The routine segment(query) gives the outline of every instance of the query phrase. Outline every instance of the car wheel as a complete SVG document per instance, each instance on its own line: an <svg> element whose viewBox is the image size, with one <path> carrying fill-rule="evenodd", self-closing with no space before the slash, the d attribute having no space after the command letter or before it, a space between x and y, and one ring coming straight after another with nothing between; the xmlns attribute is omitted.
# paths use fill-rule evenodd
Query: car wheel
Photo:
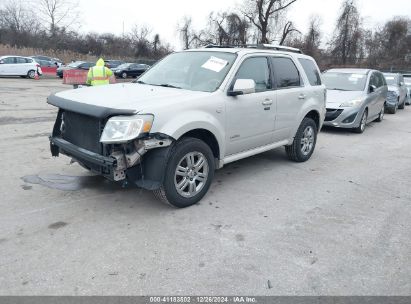
<svg viewBox="0 0 411 304"><path fill-rule="evenodd" d="M388 108L388 113L391 114L395 114L397 112L398 108L398 104L397 104L393 107Z"/></svg>
<svg viewBox="0 0 411 304"><path fill-rule="evenodd" d="M307 117L303 119L303 120L298 129L292 144L285 147L288 158L293 161L298 162L305 162L310 158L314 151L316 143L318 130L316 124L313 119Z"/></svg>
<svg viewBox="0 0 411 304"><path fill-rule="evenodd" d="M405 98L403 102L404 103L401 103L398 107L398 109L404 109L405 107Z"/></svg>
<svg viewBox="0 0 411 304"><path fill-rule="evenodd" d="M358 133L360 134L364 132L366 127L368 115L368 111L369 110L365 109L361 118L360 123L358 127L353 129L353 132Z"/></svg>
<svg viewBox="0 0 411 304"><path fill-rule="evenodd" d="M375 120L378 122L382 122L384 117L385 111L385 106L383 106L381 110L377 119Z"/></svg>
<svg viewBox="0 0 411 304"><path fill-rule="evenodd" d="M122 78L125 79L127 78L127 73L125 72L124 71L121 75Z"/></svg>
<svg viewBox="0 0 411 304"><path fill-rule="evenodd" d="M35 73L37 73L33 70L29 70L31 71L28 71L27 76L28 78L33 79L35 78Z"/></svg>
<svg viewBox="0 0 411 304"><path fill-rule="evenodd" d="M215 166L213 154L209 146L199 139L193 138L184 138L176 142L170 153L170 155L165 172L163 185L159 189L154 191L155 196L162 201L179 208L184 208L195 204L201 200L207 192L211 184L214 174Z"/></svg>

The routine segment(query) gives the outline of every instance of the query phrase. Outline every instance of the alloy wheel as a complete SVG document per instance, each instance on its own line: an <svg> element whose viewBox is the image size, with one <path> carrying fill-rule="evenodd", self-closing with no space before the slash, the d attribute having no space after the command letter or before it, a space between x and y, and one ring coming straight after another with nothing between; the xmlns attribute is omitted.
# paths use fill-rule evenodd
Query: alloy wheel
<svg viewBox="0 0 411 304"><path fill-rule="evenodd" d="M208 178L209 172L209 167L207 159L203 153L199 152L190 152L185 155L179 162L175 171L174 179L174 183L177 193L184 197L190 198L195 196L202 190L206 183Z"/></svg>
<svg viewBox="0 0 411 304"><path fill-rule="evenodd" d="M304 155L308 155L311 151L314 145L315 138L315 134L314 130L312 126L307 126L304 131L301 140L301 151Z"/></svg>

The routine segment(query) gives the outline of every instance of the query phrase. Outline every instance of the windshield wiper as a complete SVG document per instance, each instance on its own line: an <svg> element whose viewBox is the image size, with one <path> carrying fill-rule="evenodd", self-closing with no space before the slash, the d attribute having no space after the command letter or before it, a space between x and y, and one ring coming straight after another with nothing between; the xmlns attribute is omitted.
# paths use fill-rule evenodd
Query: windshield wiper
<svg viewBox="0 0 411 304"><path fill-rule="evenodd" d="M133 82L141 84L147 84L143 81L139 80L135 81L133 81Z"/></svg>
<svg viewBox="0 0 411 304"><path fill-rule="evenodd" d="M331 88L328 90L332 90L345 91L349 91L349 90L337 88Z"/></svg>
<svg viewBox="0 0 411 304"><path fill-rule="evenodd" d="M169 84L160 84L156 86L159 86L171 88L182 89L181 87L176 86Z"/></svg>

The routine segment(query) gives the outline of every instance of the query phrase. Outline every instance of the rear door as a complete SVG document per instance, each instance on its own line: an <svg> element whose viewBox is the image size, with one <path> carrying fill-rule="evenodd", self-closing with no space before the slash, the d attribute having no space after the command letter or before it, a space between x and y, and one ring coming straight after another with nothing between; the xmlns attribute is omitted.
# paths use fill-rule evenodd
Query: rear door
<svg viewBox="0 0 411 304"><path fill-rule="evenodd" d="M33 65L27 61L29 60L23 57L16 57L16 74L22 76L27 75L28 71L33 69Z"/></svg>
<svg viewBox="0 0 411 304"><path fill-rule="evenodd" d="M237 79L253 79L256 85L256 92L251 94L241 95L235 97L229 96L226 97L226 138L227 145L226 156L249 150L272 143L275 120L276 100L276 94L272 86L272 75L270 70L268 58L265 56L252 56L244 59L236 73L231 85L232 87Z"/></svg>
<svg viewBox="0 0 411 304"><path fill-rule="evenodd" d="M290 138L291 136L291 132L299 122L298 119L298 115L303 104L308 97L304 84L299 71L295 63L291 57L285 55L283 56L274 56L270 57L271 62L274 75L274 84L277 94L277 111L275 127L275 140L278 141Z"/></svg>

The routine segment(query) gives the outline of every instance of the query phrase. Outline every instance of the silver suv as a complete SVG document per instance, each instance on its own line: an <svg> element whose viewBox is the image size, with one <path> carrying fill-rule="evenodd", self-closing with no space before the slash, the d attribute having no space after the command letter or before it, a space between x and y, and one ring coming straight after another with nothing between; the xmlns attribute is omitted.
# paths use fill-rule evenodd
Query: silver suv
<svg viewBox="0 0 411 304"><path fill-rule="evenodd" d="M294 49L268 45L251 47L233 48L210 47L173 53L165 58L132 83L119 84L65 91L49 96L48 103L60 108L50 141L52 155L57 157L61 153L73 158L84 167L115 181L124 181L149 190L153 190L158 198L176 207L186 207L199 202L208 190L214 175L214 171L231 162L276 148L284 146L290 159L299 162L307 161L314 151L318 132L321 128L325 115L325 87L322 83L320 73L314 60Z"/></svg>

